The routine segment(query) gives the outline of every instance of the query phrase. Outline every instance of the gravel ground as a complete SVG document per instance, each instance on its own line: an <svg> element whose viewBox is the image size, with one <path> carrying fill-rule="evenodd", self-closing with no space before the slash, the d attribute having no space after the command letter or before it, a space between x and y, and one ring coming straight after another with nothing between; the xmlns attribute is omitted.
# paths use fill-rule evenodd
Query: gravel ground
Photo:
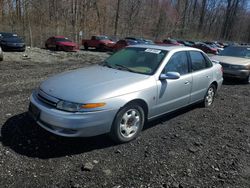
<svg viewBox="0 0 250 188"><path fill-rule="evenodd" d="M39 82L56 73L89 65L103 60L109 54L91 51L81 51L76 53L54 52L35 48L29 50L25 53L4 53L5 60L0 63L0 124L1 128L0 145L0 177L1 187L104 187L118 188L143 187L227 187L238 188L250 187L250 85L243 84L231 80L224 83L212 107L207 109L200 107L196 105L165 116L146 125L144 130L139 138L127 144L115 145L106 135L89 138L76 138L72 139L55 136L45 131L29 118L26 112L29 101L29 96L34 88L38 86Z"/></svg>

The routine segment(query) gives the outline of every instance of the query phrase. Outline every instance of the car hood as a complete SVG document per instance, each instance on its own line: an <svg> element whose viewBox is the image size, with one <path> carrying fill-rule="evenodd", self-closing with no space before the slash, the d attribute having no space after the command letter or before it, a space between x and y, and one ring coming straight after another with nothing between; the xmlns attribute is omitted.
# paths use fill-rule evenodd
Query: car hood
<svg viewBox="0 0 250 188"><path fill-rule="evenodd" d="M113 44L116 43L110 40L102 40L100 41L106 44Z"/></svg>
<svg viewBox="0 0 250 188"><path fill-rule="evenodd" d="M224 63L235 65L246 65L250 64L250 59L242 58L238 57L222 56L212 56L211 59Z"/></svg>
<svg viewBox="0 0 250 188"><path fill-rule="evenodd" d="M89 67L78 69L73 71L62 73L53 77L52 77L45 81L40 85L40 89L51 96L55 97L62 100L73 102L82 103L90 101L91 102L98 100L106 99L125 94L130 93L144 89L148 87L146 83L145 83L150 76L146 75L129 72L110 68L97 65Z"/></svg>
<svg viewBox="0 0 250 188"><path fill-rule="evenodd" d="M77 46L76 43L72 42L57 42L58 44L66 46Z"/></svg>

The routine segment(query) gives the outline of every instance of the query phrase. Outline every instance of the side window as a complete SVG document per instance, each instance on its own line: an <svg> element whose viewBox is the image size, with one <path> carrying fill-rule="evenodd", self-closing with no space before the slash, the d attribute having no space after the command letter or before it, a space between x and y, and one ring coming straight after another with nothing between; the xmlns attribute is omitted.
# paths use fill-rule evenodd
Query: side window
<svg viewBox="0 0 250 188"><path fill-rule="evenodd" d="M168 62L165 67L165 73L170 72L177 72L181 74L179 75L183 75L188 73L189 71L188 66L188 62L187 53L185 52L178 52L173 55L172 56Z"/></svg>
<svg viewBox="0 0 250 188"><path fill-rule="evenodd" d="M191 62L192 69L193 73L195 71L197 71L210 67L209 63L207 61L202 54L202 53L196 51L192 51L190 52Z"/></svg>
<svg viewBox="0 0 250 188"><path fill-rule="evenodd" d="M91 40L96 40L96 37L94 36L92 36Z"/></svg>

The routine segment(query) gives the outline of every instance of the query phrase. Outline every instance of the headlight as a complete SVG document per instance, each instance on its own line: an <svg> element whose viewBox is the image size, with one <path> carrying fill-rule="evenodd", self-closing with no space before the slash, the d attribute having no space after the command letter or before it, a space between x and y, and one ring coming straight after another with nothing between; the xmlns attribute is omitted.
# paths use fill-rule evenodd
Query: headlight
<svg viewBox="0 0 250 188"><path fill-rule="evenodd" d="M73 112L75 112L79 111L81 106L83 105L81 104L73 103L65 101L59 101L57 104L57 108L61 110Z"/></svg>
<svg viewBox="0 0 250 188"><path fill-rule="evenodd" d="M93 103L83 104L75 103L64 101L59 101L57 104L57 108L61 110L72 112L75 112L84 111L84 109L93 109L102 107L106 105L105 103Z"/></svg>

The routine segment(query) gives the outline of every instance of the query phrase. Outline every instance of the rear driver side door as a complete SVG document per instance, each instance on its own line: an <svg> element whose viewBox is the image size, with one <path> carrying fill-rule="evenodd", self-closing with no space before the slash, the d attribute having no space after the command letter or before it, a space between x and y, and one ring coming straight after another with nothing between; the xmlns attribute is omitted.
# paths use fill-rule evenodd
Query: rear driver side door
<svg viewBox="0 0 250 188"><path fill-rule="evenodd" d="M189 52L191 64L191 69L193 77L193 84L191 93L191 97L190 102L192 103L197 102L204 99L206 92L208 88L212 82L213 77L212 64L203 54L202 52L196 51L191 51Z"/></svg>
<svg viewBox="0 0 250 188"><path fill-rule="evenodd" d="M188 56L187 52L183 51L179 52L174 53L166 65L162 73L173 72L177 72L181 75L179 79L173 80L168 79L166 80L159 80L157 81L158 93L158 99L157 103L158 109L158 114L161 114L172 111L177 109L188 105L190 101L190 95L192 87L192 75L190 71Z"/></svg>

